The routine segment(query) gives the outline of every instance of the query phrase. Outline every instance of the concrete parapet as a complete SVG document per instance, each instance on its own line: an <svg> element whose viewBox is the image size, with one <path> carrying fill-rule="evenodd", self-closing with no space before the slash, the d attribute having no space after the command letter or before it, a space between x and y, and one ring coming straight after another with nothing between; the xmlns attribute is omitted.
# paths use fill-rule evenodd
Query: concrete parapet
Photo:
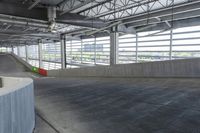
<svg viewBox="0 0 200 133"><path fill-rule="evenodd" d="M100 66L84 68L65 69L63 70L49 70L48 72L48 76L59 77L200 77L200 58L196 58L194 59L188 59L174 60L166 61L148 62L144 63L124 64L120 64L112 66Z"/></svg>
<svg viewBox="0 0 200 133"><path fill-rule="evenodd" d="M27 68L28 71L31 71L32 67L29 63L25 61L21 58L13 53L7 53L7 55L11 55L13 57Z"/></svg>

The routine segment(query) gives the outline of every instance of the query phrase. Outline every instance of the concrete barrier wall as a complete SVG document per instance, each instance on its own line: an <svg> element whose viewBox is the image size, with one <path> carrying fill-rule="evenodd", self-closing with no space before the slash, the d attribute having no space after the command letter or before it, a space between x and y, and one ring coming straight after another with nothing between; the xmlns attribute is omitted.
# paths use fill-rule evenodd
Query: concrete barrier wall
<svg viewBox="0 0 200 133"><path fill-rule="evenodd" d="M175 60L167 61L149 62L145 63L125 64L121 64L113 66L102 66L83 68L79 68L60 70L49 70L48 72L48 76L59 77L200 77L200 58L196 58L194 59L189 59Z"/></svg>
<svg viewBox="0 0 200 133"><path fill-rule="evenodd" d="M27 62L23 60L23 59L11 52L12 53L5 53L12 56L13 57L22 64L26 67L27 71L31 71L32 67L32 65L31 65Z"/></svg>
<svg viewBox="0 0 200 133"><path fill-rule="evenodd" d="M0 52L0 54L11 56L16 60L25 66L25 67L27 71L31 71L33 66L27 62L17 55L11 52Z"/></svg>
<svg viewBox="0 0 200 133"><path fill-rule="evenodd" d="M0 77L0 88L2 88L2 79Z"/></svg>
<svg viewBox="0 0 200 133"><path fill-rule="evenodd" d="M9 78L3 77L3 86L0 90L0 133L32 133L35 125L35 120L34 103L33 82L31 79L19 78Z"/></svg>

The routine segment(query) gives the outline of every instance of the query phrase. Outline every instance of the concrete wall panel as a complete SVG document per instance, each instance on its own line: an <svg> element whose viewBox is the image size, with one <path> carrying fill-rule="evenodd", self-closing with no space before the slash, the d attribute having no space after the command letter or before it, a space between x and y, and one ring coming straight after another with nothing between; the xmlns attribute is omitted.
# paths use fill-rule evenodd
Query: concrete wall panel
<svg viewBox="0 0 200 133"><path fill-rule="evenodd" d="M48 76L59 77L200 77L200 61L199 57L194 59L189 59L175 60L167 61L149 62L145 63L125 64L120 64L112 66L100 66L84 68L79 68L60 70L49 70L48 72Z"/></svg>
<svg viewBox="0 0 200 133"><path fill-rule="evenodd" d="M0 133L32 133L35 125L35 119L34 104L33 81L30 79L9 78L7 78L3 77L3 86L0 90Z"/></svg>

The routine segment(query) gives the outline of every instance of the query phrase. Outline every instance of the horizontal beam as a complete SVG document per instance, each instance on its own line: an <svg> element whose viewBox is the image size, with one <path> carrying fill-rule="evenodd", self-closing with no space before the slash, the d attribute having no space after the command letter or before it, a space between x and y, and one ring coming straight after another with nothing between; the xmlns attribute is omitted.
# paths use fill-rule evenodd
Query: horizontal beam
<svg viewBox="0 0 200 133"><path fill-rule="evenodd" d="M107 26L105 22L100 19L95 19L80 15L73 13L67 13L67 14L60 16L57 17L56 21L57 23L70 24L78 26L80 26L94 28L101 28Z"/></svg>
<svg viewBox="0 0 200 133"><path fill-rule="evenodd" d="M157 21L154 19L150 19L148 20L148 24L157 24L165 22L165 23L169 21L181 20L191 18L199 17L200 15L200 9L197 9L199 10L187 12L183 13L185 12L181 13L172 15L174 16L170 15L162 17L161 16L161 21ZM127 23L127 27L136 27L143 26L147 25L147 22L143 21L137 21L139 22L135 22L128 24Z"/></svg>
<svg viewBox="0 0 200 133"><path fill-rule="evenodd" d="M8 18L0 18L0 22L4 23L8 23L18 25L23 25L33 27L48 28L49 27L47 23L45 24L46 23L32 22L29 20L24 20L12 17L12 18L8 16Z"/></svg>
<svg viewBox="0 0 200 133"><path fill-rule="evenodd" d="M16 39L25 39L23 38L28 39L34 39L32 40L37 39L35 40L40 39L45 39L54 40L58 41L59 40L59 36L58 34L46 33L26 33L14 31L13 32L10 30L6 31L0 31L0 36L1 40L6 40L11 39L9 40Z"/></svg>
<svg viewBox="0 0 200 133"><path fill-rule="evenodd" d="M171 28L175 29L185 27L195 26L199 26L200 24L200 17L195 17L197 18L190 18L182 20L179 20L173 21L173 25L171 21L169 21L169 25L170 24L174 26ZM167 23L163 22L156 25L157 26L147 28L140 32L149 31L153 31L162 30L160 31L164 30L168 30L166 29L170 30L170 28L165 24Z"/></svg>
<svg viewBox="0 0 200 133"><path fill-rule="evenodd" d="M20 5L15 5L7 3L1 2L0 3L0 14L2 14L14 16L27 18L34 19L43 20L47 21L48 20L47 17L47 13L46 9L42 8L35 8L31 10L27 9L27 6L22 4Z"/></svg>
<svg viewBox="0 0 200 133"><path fill-rule="evenodd" d="M44 21L44 22L48 23L47 13L47 9L45 8L33 8L32 10L28 10L26 6L27 5L15 5L1 2L0 5L0 14L24 18L25 19L31 19L40 21ZM56 21L58 23L69 24L86 27L97 28L104 26L105 26L104 22L102 20L98 19L92 19L85 16L80 15L73 13L65 13L64 15L60 16L58 15ZM57 12L57 14L59 14L62 12ZM24 23L26 23L25 21ZM13 22L14 24L14 21Z"/></svg>

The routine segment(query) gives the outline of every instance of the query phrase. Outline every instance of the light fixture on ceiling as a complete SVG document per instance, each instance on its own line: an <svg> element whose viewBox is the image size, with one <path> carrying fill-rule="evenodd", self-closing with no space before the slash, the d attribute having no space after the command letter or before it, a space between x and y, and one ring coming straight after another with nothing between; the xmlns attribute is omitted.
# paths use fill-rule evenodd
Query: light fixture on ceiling
<svg viewBox="0 0 200 133"><path fill-rule="evenodd" d="M49 27L49 31L52 32L56 25L55 18L56 20L56 7L54 7L50 6L50 8L49 6L47 10L48 14Z"/></svg>

